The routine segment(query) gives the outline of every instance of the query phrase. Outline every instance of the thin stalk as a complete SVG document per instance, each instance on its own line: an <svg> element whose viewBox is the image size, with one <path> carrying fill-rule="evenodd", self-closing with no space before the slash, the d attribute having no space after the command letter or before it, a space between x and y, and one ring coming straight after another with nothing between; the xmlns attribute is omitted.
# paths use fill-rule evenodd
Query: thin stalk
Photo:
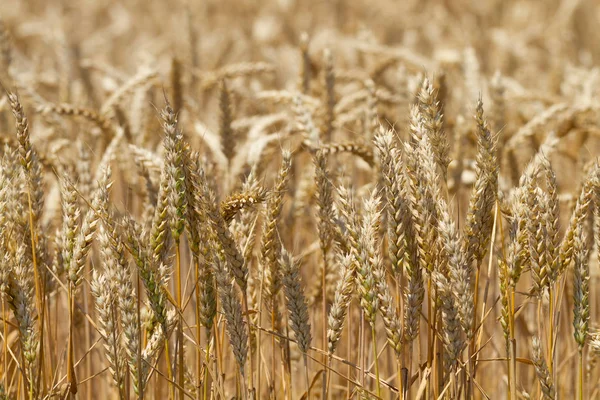
<svg viewBox="0 0 600 400"><path fill-rule="evenodd" d="M326 351L328 342L327 335L327 311L326 288L326 271L328 266L327 263L327 254L323 252L323 262L324 262L321 275L322 303L322 328L323 332L322 343L322 348ZM329 373L326 367L324 373L325 375L322 381L322 398L326 400L327 399L328 383L329 379L328 378ZM323 354L323 364L326 364L327 356L325 352Z"/></svg>
<svg viewBox="0 0 600 400"><path fill-rule="evenodd" d="M42 312L42 299L41 282L38 264L37 262L36 245L36 238L34 228L33 212L32 205L31 194L29 190L27 192L28 199L29 217L30 236L31 238L32 255L32 259L34 274L35 285L36 301L36 305L38 309L38 312L41 316ZM42 321L39 321L40 325L42 325ZM42 362L40 359L40 365ZM43 337L41 339L43 342ZM40 347L43 348L43 345Z"/></svg>
<svg viewBox="0 0 600 400"><path fill-rule="evenodd" d="M434 300L432 294L432 279L428 279L427 283L428 313L429 322L427 332L427 345L428 349L427 360L427 364L428 368L432 367L434 355L434 331L433 326L435 319L431 317L434 316Z"/></svg>
<svg viewBox="0 0 600 400"><path fill-rule="evenodd" d="M6 304L4 301L4 296L2 296L2 323L4 331L3 336L4 340L2 342L2 349L4 353L4 387L7 388L8 386L8 330L6 322L7 321L6 314Z"/></svg>
<svg viewBox="0 0 600 400"><path fill-rule="evenodd" d="M34 385L33 381L34 377L34 372L30 367L29 372L29 376L30 374L29 381L30 379L29 390L29 398L30 400L34 400Z"/></svg>
<svg viewBox="0 0 600 400"><path fill-rule="evenodd" d="M206 350L204 371L203 384L203 400L208 400L208 379L209 377L208 370L210 362L210 343L212 339L211 337L211 333L209 329L205 329Z"/></svg>
<svg viewBox="0 0 600 400"><path fill-rule="evenodd" d="M173 373L170 360L169 347L169 339L165 337L165 359L167 367L167 375L168 381L173 381ZM174 399L174 395L175 385L169 385L171 386L169 392L169 399Z"/></svg>
<svg viewBox="0 0 600 400"><path fill-rule="evenodd" d="M488 296L490 284L490 278L492 275L492 268L494 249L495 237L496 239L497 222L501 222L498 217L499 211L498 203L496 201L495 206L493 225L491 236L489 253L488 262L487 275L488 279L485 286L482 307L480 321L482 321L485 317L488 299ZM477 348L480 348L483 335L483 329L479 329L476 333L477 333ZM479 357L479 353L476 354L475 361L475 366L472 378L475 379L477 371L477 361Z"/></svg>
<svg viewBox="0 0 600 400"><path fill-rule="evenodd" d="M475 348L476 344L475 337L476 337L475 332L477 326L479 325L478 320L478 312L477 314L479 299L479 290L481 270L481 264L478 261L475 274L474 298L473 319L473 323L471 329L472 331L471 340L468 347L468 366L469 376L467 379L467 393L469 398L473 397L474 386L472 382L476 366L476 360L473 356L476 350Z"/></svg>
<svg viewBox="0 0 600 400"><path fill-rule="evenodd" d="M400 355L396 360L398 372L398 398L401 399L403 398L403 386L404 388L403 381L403 373L401 357Z"/></svg>
<svg viewBox="0 0 600 400"><path fill-rule="evenodd" d="M396 278L396 303L399 310L404 310L403 297L401 293L401 289L403 280L403 272L402 268L400 272ZM402 365L401 356L398 356L396 361L397 371L397 378L399 391L398 392L401 399L403 391ZM428 382L428 388L429 386L429 380ZM428 389L426 393L428 395Z"/></svg>
<svg viewBox="0 0 600 400"><path fill-rule="evenodd" d="M195 311L196 325L196 338L197 342L196 353L196 376L197 382L200 382L200 378L202 373L202 362L203 360L201 344L200 345L201 337L201 332L202 328L200 322L201 318L200 311L200 291L198 285L200 279L199 268L199 264L198 259L194 257L195 284L195 293L196 307ZM196 390L196 400L200 400L203 396L204 390L199 384ZM202 380L203 383L202 386L205 387L206 382Z"/></svg>
<svg viewBox="0 0 600 400"><path fill-rule="evenodd" d="M307 394L306 399L310 399L311 397L310 388L310 384L308 366L308 358L306 352L303 356L304 360L304 365L306 392Z"/></svg>
<svg viewBox="0 0 600 400"><path fill-rule="evenodd" d="M74 368L74 310L73 287L73 283L70 282L68 288L69 316L69 335L68 340L67 363L67 381L69 385L69 392L73 394L77 392L77 385ZM33 380L29 383L33 386Z"/></svg>
<svg viewBox="0 0 600 400"><path fill-rule="evenodd" d="M327 370L327 371L332 368L333 354L329 353L327 358L327 362L325 370ZM326 393L325 391L326 397L329 392L331 378L331 374L327 374L327 375L326 379L324 379L326 382ZM306 371L307 373L309 372L307 371ZM307 393L308 395L308 390Z"/></svg>
<svg viewBox="0 0 600 400"><path fill-rule="evenodd" d="M410 397L411 378L412 374L412 366L414 341L410 341L409 347L407 365L405 366L406 370L406 379L404 387L405 399L409 399Z"/></svg>
<svg viewBox="0 0 600 400"><path fill-rule="evenodd" d="M84 329L85 337L85 349L91 349L91 334L90 325L89 321L85 321ZM87 357L85 366L86 370L86 376L92 376L92 357ZM92 380L88 380L86 383L86 396L87 400L92 400ZM84 302L84 306L87 311L88 308L88 298L87 287L82 288Z"/></svg>
<svg viewBox="0 0 600 400"><path fill-rule="evenodd" d="M364 349L365 345L364 322L365 322L364 317L364 312L361 308L360 320L359 335L359 361L361 377L361 381L360 382L362 387L366 386L365 385L366 366L364 354L365 353Z"/></svg>
<svg viewBox="0 0 600 400"><path fill-rule="evenodd" d="M40 330L40 346L39 363L40 367L38 371L38 377L37 384L39 390L39 386L42 367L44 363L44 319L45 315L44 308L44 301L43 297L44 293L40 277L39 268L37 260L36 248L36 237L34 227L33 209L31 195L30 185L28 185L27 196L28 200L29 222L31 243L32 255L32 261L34 273L36 300L36 305L38 313L40 316L39 320ZM33 381L31 381L31 385L33 385Z"/></svg>
<svg viewBox="0 0 600 400"><path fill-rule="evenodd" d="M276 365L275 352L276 354L275 347L275 335L272 335L271 338L271 370L274 374L269 391L270 391L270 397L274 399L275 387L275 377ZM276 317L275 302L275 298L273 298L271 308L271 327L275 332Z"/></svg>
<svg viewBox="0 0 600 400"><path fill-rule="evenodd" d="M257 395L259 399L261 395L262 381L261 377L262 367L261 354L260 350L261 346L261 337L262 329L258 329L257 336L257 351L258 355L257 366ZM258 318L258 324L260 325L262 321L263 292L264 280L264 268L262 268L260 287L259 295L259 299Z"/></svg>
<svg viewBox="0 0 600 400"><path fill-rule="evenodd" d="M442 345L441 341L436 337L434 341L435 345L434 346L436 350L434 361L433 371L435 371L434 376L434 398L439 398L444 389L443 370L443 361L439 361L443 356L443 352ZM437 312L436 314L436 320L437 318Z"/></svg>
<svg viewBox="0 0 600 400"><path fill-rule="evenodd" d="M510 289L510 294L509 299L510 303L509 328L510 328L509 341L509 376L510 400L517 400L516 377L516 346L514 322L515 308L515 294L514 290Z"/></svg>
<svg viewBox="0 0 600 400"><path fill-rule="evenodd" d="M177 347L178 363L177 367L179 390L179 400L184 400L184 358L183 335L183 320L182 297L181 270L180 242L178 239L175 245L176 261L176 292L179 315L178 319L177 340Z"/></svg>
<svg viewBox="0 0 600 400"><path fill-rule="evenodd" d="M216 364L215 372L215 376L217 379L217 384L219 388L218 390L223 391L223 382L222 375L218 373L223 370L223 348L222 346L223 342L219 336L219 319L213 327L214 333L213 331L214 338L213 338L215 345L215 366Z"/></svg>
<svg viewBox="0 0 600 400"><path fill-rule="evenodd" d="M8 389L8 338L7 319L4 296L3 295L1 300L2 306L3 330L3 342L4 364L4 387Z"/></svg>
<svg viewBox="0 0 600 400"><path fill-rule="evenodd" d="M246 289L242 294L242 304L243 312L245 316L250 337L252 334L252 328L250 320L250 315L248 301L248 295ZM253 352L251 348L248 354L249 369L250 371L247 378L248 380L248 391L251 393L253 390L254 368L253 357Z"/></svg>
<svg viewBox="0 0 600 400"><path fill-rule="evenodd" d="M379 370L378 356L377 345L377 338L375 326L374 321L371 326L372 336L372 345L374 360L374 364L376 380L376 392L378 397L381 398L381 390Z"/></svg>
<svg viewBox="0 0 600 400"><path fill-rule="evenodd" d="M38 394L40 393L40 388L39 388L43 378L44 385L43 389L42 394L46 393L48 386L48 374L42 374L43 370L43 366L44 362L48 362L45 357L44 343L43 336L44 338L45 329L50 329L45 327L49 322L46 317L46 313L50 314L47 306L46 297L45 282L42 282L42 314L39 319L42 321L40 333L40 366L38 369L38 378L37 382ZM54 371L53 365L51 363L49 371Z"/></svg>
<svg viewBox="0 0 600 400"><path fill-rule="evenodd" d="M139 268L136 268L136 307L137 319L138 341L141 344L142 342L141 315L140 294L141 286L140 288L141 283L139 275ZM141 345L139 345L136 350L137 352L136 358L137 357L138 384L140 385L138 392L138 400L144 400L145 386L143 381L142 383L142 368L141 349ZM127 398L129 398L129 391L127 388ZM129 374L127 374L127 379L129 379Z"/></svg>
<svg viewBox="0 0 600 400"><path fill-rule="evenodd" d="M290 341L286 339L284 343L280 341L281 357L281 361L284 378L285 387L284 391L287 395L286 398L291 400L292 396L292 383L291 370L290 347ZM289 337L289 328L287 318L286 320L285 333L286 337ZM322 381L325 383L325 380Z"/></svg>
<svg viewBox="0 0 600 400"><path fill-rule="evenodd" d="M352 326L353 328L352 319L353 321L352 314L352 301L348 306L348 330L347 347L348 355L347 357L349 361L352 361L352 348L353 350L352 341ZM352 388L350 379L347 379L346 398L350 398ZM349 377L351 376L352 368L350 364L348 364L347 369L347 376Z"/></svg>
<svg viewBox="0 0 600 400"><path fill-rule="evenodd" d="M241 384L242 380L240 370L238 369L236 373L236 394L235 398L238 399L242 398L241 397Z"/></svg>
<svg viewBox="0 0 600 400"><path fill-rule="evenodd" d="M549 321L548 347L548 369L551 377L553 374L554 349L554 295L553 284L551 284L549 288L549 311L548 315Z"/></svg>
<svg viewBox="0 0 600 400"><path fill-rule="evenodd" d="M583 400L584 384L583 373L584 375L583 358L583 349L584 348L580 347L578 353L578 377L577 398L579 400Z"/></svg>

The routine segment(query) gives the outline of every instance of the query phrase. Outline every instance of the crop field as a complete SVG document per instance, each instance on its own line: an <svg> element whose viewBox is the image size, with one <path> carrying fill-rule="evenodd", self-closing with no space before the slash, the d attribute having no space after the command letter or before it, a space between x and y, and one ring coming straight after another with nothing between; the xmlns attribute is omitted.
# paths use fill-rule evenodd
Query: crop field
<svg viewBox="0 0 600 400"><path fill-rule="evenodd" d="M600 3L594 0L352 0L2 0L0 8L0 400L93 399L141 400L484 399L600 399L600 28Z"/></svg>

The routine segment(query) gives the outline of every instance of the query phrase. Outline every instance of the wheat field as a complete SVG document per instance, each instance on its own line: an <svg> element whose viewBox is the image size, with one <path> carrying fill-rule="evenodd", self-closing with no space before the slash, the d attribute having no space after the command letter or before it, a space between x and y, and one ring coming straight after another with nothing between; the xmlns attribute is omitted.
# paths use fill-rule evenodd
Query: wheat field
<svg viewBox="0 0 600 400"><path fill-rule="evenodd" d="M124 0L4 0L0 10L0 399L204 399L600 399L599 262L600 232L600 56L600 3L594 0L395 1L391 0Z"/></svg>

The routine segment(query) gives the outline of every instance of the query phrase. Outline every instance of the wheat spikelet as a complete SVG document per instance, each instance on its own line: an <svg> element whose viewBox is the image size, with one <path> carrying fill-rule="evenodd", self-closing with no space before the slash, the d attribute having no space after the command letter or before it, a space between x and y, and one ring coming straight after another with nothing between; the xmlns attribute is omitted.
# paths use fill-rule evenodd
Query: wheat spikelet
<svg viewBox="0 0 600 400"><path fill-rule="evenodd" d="M336 287L335 297L330 309L328 317L328 330L327 334L328 340L328 351L333 354L337 347L341 335L348 310L356 284L356 264L351 254L339 255L339 263L341 267L340 278Z"/></svg>
<svg viewBox="0 0 600 400"><path fill-rule="evenodd" d="M323 131L324 138L328 143L331 139L334 125L335 115L336 96L335 91L335 76L333 58L332 53L330 49L325 49L323 53L324 62L323 79L325 88L324 95L324 99L323 103L326 104L325 115L325 123Z"/></svg>
<svg viewBox="0 0 600 400"><path fill-rule="evenodd" d="M375 137L375 145L378 151L386 193L388 218L389 255L393 270L396 275L402 274L406 263L410 263L414 266L417 261L417 251L407 190L406 172L402 165L399 151L393 143L393 138L391 130L385 131L382 127Z"/></svg>
<svg viewBox="0 0 600 400"><path fill-rule="evenodd" d="M220 205L220 213L225 222L230 222L241 211L252 206L263 202L266 198L266 191L262 188L258 187L249 191L245 191L228 196Z"/></svg>
<svg viewBox="0 0 600 400"><path fill-rule="evenodd" d="M589 315L590 311L589 298L589 281L588 250L585 246L586 241L582 225L577 225L573 238L574 277L573 282L574 321L573 322L575 340L580 350L584 347L588 335Z"/></svg>
<svg viewBox="0 0 600 400"><path fill-rule="evenodd" d="M374 254L376 250L376 233L379 229L379 219L380 215L379 206L379 199L374 190L370 197L364 200L363 208L365 212L362 223L359 229L354 228L359 232L358 241L358 246L354 249L359 256L356 270L358 279L357 286L359 290L361 305L365 313L365 317L368 323L373 327L375 323L379 302L375 272L377 268L376 263L380 262L380 259L376 258Z"/></svg>
<svg viewBox="0 0 600 400"><path fill-rule="evenodd" d="M120 224L124 237L124 242L127 243L127 248L133 258L141 279L144 285L147 296L153 312L153 318L166 328L167 318L167 300L165 290L165 283L161 273L152 261L152 254L148 251L143 243L144 234L139 226L130 216L125 216Z"/></svg>
<svg viewBox="0 0 600 400"><path fill-rule="evenodd" d="M24 246L18 246L9 262L12 267L9 276L5 294L8 303L14 314L17 323L23 363L24 374L30 393L36 393L35 386L35 379L38 366L38 357L40 341L40 333L35 323L36 315L33 294L34 283L33 278L29 272L29 261L25 255L26 253Z"/></svg>
<svg viewBox="0 0 600 400"><path fill-rule="evenodd" d="M277 233L277 223L282 207L283 198L289 179L289 174L291 166L291 153L284 150L282 162L273 191L267 200L266 209L266 213L261 244L261 263L264 270L264 277L266 284L264 288L268 299L272 301L280 290L281 284L281 275L278 266L278 261L281 247Z"/></svg>
<svg viewBox="0 0 600 400"><path fill-rule="evenodd" d="M169 178L167 169L163 168L161 176L157 202L151 224L149 247L149 251L152 263L157 275L158 281L164 283L168 280L168 275L166 275L164 270L172 244L171 230L169 229L170 219L170 215L177 215L177 209L173 210L175 212L171 214L172 208L169 204ZM178 220L174 219L171 221L176 222Z"/></svg>
<svg viewBox="0 0 600 400"><path fill-rule="evenodd" d="M154 364L161 348L163 348L165 341L169 336L173 330L176 324L176 312L172 309L168 311L166 316L165 329L154 329L141 353L141 366L140 377L144 387L147 385L149 374L155 368Z"/></svg>
<svg viewBox="0 0 600 400"><path fill-rule="evenodd" d="M90 284L91 292L94 298L97 313L100 324L100 333L105 342L105 353L110 366L110 370L115 384L121 392L123 389L124 380L123 370L124 366L120 342L121 338L118 331L115 295L112 291L109 282L104 274L99 273L94 269Z"/></svg>
<svg viewBox="0 0 600 400"><path fill-rule="evenodd" d="M397 358L400 358L402 351L402 328L397 309L386 278L386 271L381 258L379 254L375 254L373 259L374 263L374 275L378 300L379 311L382 317L386 331L387 338L390 345L394 351Z"/></svg>
<svg viewBox="0 0 600 400"><path fill-rule="evenodd" d="M410 150L407 157L407 174L409 185L409 197L414 233L415 250L412 257L407 260L404 264L405 271L407 279L407 284L404 291L405 300L404 319L404 337L406 341L410 342L418 335L419 329L419 314L424 298L423 269L427 270L428 266L432 265L430 260L431 256L426 249L425 237L426 233L425 229L429 215L425 210L421 201L424 195L422 191L421 187L418 183L416 163L416 159L410 145L405 144L406 150Z"/></svg>
<svg viewBox="0 0 600 400"><path fill-rule="evenodd" d="M244 294L246 293L248 278L248 268L233 236L221 214L218 209L218 205L214 193L209 186L205 177L206 176L199 172L200 181L195 182L195 188L196 202L200 208L196 210L199 217L205 215L210 224L214 245L216 244L225 257L228 269L235 279L240 288Z"/></svg>
<svg viewBox="0 0 600 400"><path fill-rule="evenodd" d="M335 154L342 153L350 153L355 155L361 158L371 166L375 165L374 164L374 160L373 151L367 146L363 145L359 143L350 142L344 143L334 143L324 144L317 146L313 146L308 142L303 143L312 151L316 153L320 151L325 155Z"/></svg>
<svg viewBox="0 0 600 400"><path fill-rule="evenodd" d="M499 258L499 282L501 306L500 317L500 323L502 328L508 353L508 343L510 335L510 306L509 289L511 284L510 279L511 272L506 260Z"/></svg>
<svg viewBox="0 0 600 400"><path fill-rule="evenodd" d="M550 272L549 267L549 260L546 259L548 252L546 248L547 244L545 237L544 223L543 219L548 212L548 206L549 200L547 195L538 188L532 194L527 196L528 203L527 206L527 222L529 237L530 265L533 283L532 293L542 297L543 291L548 286Z"/></svg>
<svg viewBox="0 0 600 400"><path fill-rule="evenodd" d="M367 142L370 143L373 139L373 137L377 131L379 126L378 113L378 104L377 100L375 83L369 78L364 85L367 91L367 94L364 114L364 124Z"/></svg>
<svg viewBox="0 0 600 400"><path fill-rule="evenodd" d="M179 243L179 238L184 228L184 221L186 213L187 204L185 171L183 167L185 146L183 142L183 135L177 124L177 117L168 100L165 108L161 113L161 117L163 121L165 158L163 169L163 175L167 180L166 188L167 192L166 196L168 204L167 208L169 215L169 222L171 230L171 235L175 243Z"/></svg>
<svg viewBox="0 0 600 400"><path fill-rule="evenodd" d="M418 104L421 121L432 146L436 161L441 169L444 179L447 175L448 166L450 162L449 155L450 148L446 134L442 131L443 123L443 117L440 104L437 99L433 86L428 79L424 79L418 95Z"/></svg>
<svg viewBox="0 0 600 400"><path fill-rule="evenodd" d="M47 103L37 108L38 112L45 115L52 114L62 115L83 118L93 123L108 135L113 137L113 123L103 115L94 110L65 103L59 104L51 104Z"/></svg>
<svg viewBox="0 0 600 400"><path fill-rule="evenodd" d="M439 293L441 314L443 322L442 326L443 328L442 336L444 345L445 353L447 359L449 372L454 371L457 367L458 363L458 359L465 343L461 336L461 331L459 319L457 313L458 308L452 294L451 283L440 273L434 271L433 278Z"/></svg>
<svg viewBox="0 0 600 400"><path fill-rule="evenodd" d="M92 165L91 155L89 149L82 141L78 141L77 144L78 152L79 156L79 160L76 164L76 175L78 178L78 182L79 190L83 198L89 198L92 196L93 188L94 184L91 171Z"/></svg>
<svg viewBox="0 0 600 400"><path fill-rule="evenodd" d="M470 264L474 262L479 265L484 257L490 239L493 220L492 214L498 188L498 165L496 157L496 147L497 140L491 133L483 113L483 103L480 97L477 105L475 118L477 126L478 150L476 164L476 179L470 199L464 232L465 238L463 248L467 255L467 262Z"/></svg>
<svg viewBox="0 0 600 400"><path fill-rule="evenodd" d="M243 320L242 311L242 307L235 293L229 274L221 260L218 257L215 261L214 269L218 284L218 289L221 307L227 323L226 325L228 334L235 358L242 375L244 374L244 370L247 354L247 347L248 337L247 328Z"/></svg>
<svg viewBox="0 0 600 400"><path fill-rule="evenodd" d="M213 325L217 309L216 299L217 295L211 264L213 260L210 250L210 245L209 241L210 235L206 229L202 229L202 222L206 221L206 214L203 212L202 205L197 202L194 192L198 189L196 185L200 180L198 155L186 153L187 156L185 165L188 182L188 189L186 192L188 205L187 210L186 227L189 237L189 244L192 254L194 263L198 269L198 279L197 286L199 303L197 306L199 309L200 323L205 327L206 331L210 331Z"/></svg>
<svg viewBox="0 0 600 400"><path fill-rule="evenodd" d="M235 147L236 141L231 124L233 119L232 112L232 108L229 91L225 80L223 80L220 85L220 95L219 99L220 117L220 127L219 132L221 147L222 151L229 163L231 163L236 151Z"/></svg>
<svg viewBox="0 0 600 400"><path fill-rule="evenodd" d="M109 172L107 169L102 180L98 182L98 189L96 190L92 199L92 207L86 213L83 218L77 237L74 239L71 256L67 258L70 262L67 266L67 278L76 289L82 281L82 271L85 265L87 257L96 233L99 217L96 210L103 201L108 201L102 197L107 195L105 188L109 187Z"/></svg>
<svg viewBox="0 0 600 400"><path fill-rule="evenodd" d="M16 124L17 139L19 144L19 152L20 162L23 168L25 175L29 193L31 197L31 210L34 223L38 221L42 211L44 199L43 190L42 169L38 159L37 153L31 143L29 124L18 96L14 93L8 93L8 97L11 108Z"/></svg>
<svg viewBox="0 0 600 400"><path fill-rule="evenodd" d="M560 263L560 258L559 215L559 206L558 190L556 180L556 176L548 161L545 157L543 163L545 175L546 187L548 195L548 202L546 210L546 214L543 218L544 224L543 228L546 230L546 243L545 247L546 253L545 258L549 268L548 275L548 284L555 282L559 273Z"/></svg>
<svg viewBox="0 0 600 400"><path fill-rule="evenodd" d="M460 248L461 239L456 230L454 223L451 219L447 211L444 211L439 222L440 240L442 244L444 256L447 261L449 273L449 282L443 282L451 286L443 290L450 291L453 295L458 318L463 331L468 339L471 339L474 317L473 282L474 272L471 264L467 262L465 257ZM449 300L442 300L447 304Z"/></svg>
<svg viewBox="0 0 600 400"><path fill-rule="evenodd" d="M65 175L60 179L61 189L61 194L63 217L63 226L60 236L62 240L60 244L61 260L60 271L65 271L70 265L73 254L78 228L78 224L80 215L80 210L78 206L78 194L74 186Z"/></svg>
<svg viewBox="0 0 600 400"><path fill-rule="evenodd" d="M315 179L317 188L316 195L316 199L318 211L318 219L317 226L319 234L319 242L321 250L323 263L322 267L321 276L325 277L330 271L329 259L328 255L331 249L333 241L333 222L334 217L333 204L333 187L327 166L327 160L325 156L322 152L317 152L313 158L313 162L315 165Z"/></svg>
<svg viewBox="0 0 600 400"><path fill-rule="evenodd" d="M541 386L544 399L553 400L555 399L555 390L554 385L545 360L543 354L541 347L540 340L535 336L532 341L533 353L533 361L538 379Z"/></svg>
<svg viewBox="0 0 600 400"><path fill-rule="evenodd" d="M308 310L300 278L300 264L284 249L282 249L280 260L280 266L282 274L282 280L290 322L290 326L294 333L300 352L307 353L310 347L312 337L310 327Z"/></svg>
<svg viewBox="0 0 600 400"><path fill-rule="evenodd" d="M9 69L11 65L12 61L12 42L10 33L4 21L0 18L0 77L4 79L8 82L10 77Z"/></svg>
<svg viewBox="0 0 600 400"><path fill-rule="evenodd" d="M576 230L580 227L588 217L589 210L593 200L594 188L599 185L598 176L600 172L600 168L596 163L583 182L581 190L574 209L572 213L570 221L560 246L560 262L558 276L564 272L571 262L573 258L575 237Z"/></svg>
<svg viewBox="0 0 600 400"><path fill-rule="evenodd" d="M293 110L296 117L296 123L298 131L300 131L304 137L304 141L309 147L318 146L321 141L321 133L314 124L314 121L310 111L305 104L302 97L298 95L294 99L294 105Z"/></svg>

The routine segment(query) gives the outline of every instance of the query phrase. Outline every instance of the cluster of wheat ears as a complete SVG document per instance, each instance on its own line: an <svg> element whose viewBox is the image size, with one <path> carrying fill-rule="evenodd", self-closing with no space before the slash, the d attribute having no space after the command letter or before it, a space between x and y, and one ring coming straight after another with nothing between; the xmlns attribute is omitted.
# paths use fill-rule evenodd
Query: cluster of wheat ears
<svg viewBox="0 0 600 400"><path fill-rule="evenodd" d="M93 1L22 1L0 6L0 399L350 399L589 399L600 397L600 335L593 327L600 313L598 258L600 243L600 165L595 155L600 147L600 70L596 68L600 38L593 20L600 12L594 1L552 1L549 8L537 1L489 1L471 9L461 2L330 1L199 2Z"/></svg>

